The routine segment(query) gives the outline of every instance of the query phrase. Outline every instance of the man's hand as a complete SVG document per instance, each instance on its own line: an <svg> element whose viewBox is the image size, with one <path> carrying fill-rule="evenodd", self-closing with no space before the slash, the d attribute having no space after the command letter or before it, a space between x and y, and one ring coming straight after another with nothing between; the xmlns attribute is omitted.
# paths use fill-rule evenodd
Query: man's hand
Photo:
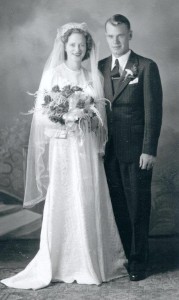
<svg viewBox="0 0 179 300"><path fill-rule="evenodd" d="M156 161L156 157L154 157L154 156L143 153L142 153L140 157L139 167L142 169L146 169L148 170L152 169Z"/></svg>

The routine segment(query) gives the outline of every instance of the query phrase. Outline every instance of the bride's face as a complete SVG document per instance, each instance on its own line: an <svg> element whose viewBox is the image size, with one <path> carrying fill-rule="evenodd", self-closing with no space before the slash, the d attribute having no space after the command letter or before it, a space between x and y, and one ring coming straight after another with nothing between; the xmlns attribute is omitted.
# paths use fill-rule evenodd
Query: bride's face
<svg viewBox="0 0 179 300"><path fill-rule="evenodd" d="M70 61L75 61L77 62L82 61L83 57L85 56L86 50L86 39L83 34L79 33L72 33L69 37L67 42L65 45L65 49L67 56L67 60Z"/></svg>

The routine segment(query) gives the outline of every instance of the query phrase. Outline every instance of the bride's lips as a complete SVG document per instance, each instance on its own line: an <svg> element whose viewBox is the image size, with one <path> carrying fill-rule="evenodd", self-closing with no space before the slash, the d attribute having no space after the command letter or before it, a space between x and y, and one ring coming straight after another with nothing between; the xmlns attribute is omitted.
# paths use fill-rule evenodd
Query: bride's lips
<svg viewBox="0 0 179 300"><path fill-rule="evenodd" d="M82 53L73 53L73 55L77 56L77 57L82 55L80 54Z"/></svg>

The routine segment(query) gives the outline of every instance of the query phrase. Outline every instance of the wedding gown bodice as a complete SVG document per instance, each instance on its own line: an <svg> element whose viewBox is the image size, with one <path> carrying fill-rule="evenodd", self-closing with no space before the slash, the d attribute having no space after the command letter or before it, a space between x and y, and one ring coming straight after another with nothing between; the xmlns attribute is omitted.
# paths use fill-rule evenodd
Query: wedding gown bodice
<svg viewBox="0 0 179 300"><path fill-rule="evenodd" d="M61 88L67 85L77 86L81 87L84 91L86 93L90 95L95 96L95 94L92 86L92 82L91 75L89 71L83 67L82 67L78 70L73 70L68 67L65 63L63 63L51 71L53 75L49 74L52 79L53 80L49 80L48 73L45 80L46 81L44 84L49 91L53 86L57 85Z"/></svg>

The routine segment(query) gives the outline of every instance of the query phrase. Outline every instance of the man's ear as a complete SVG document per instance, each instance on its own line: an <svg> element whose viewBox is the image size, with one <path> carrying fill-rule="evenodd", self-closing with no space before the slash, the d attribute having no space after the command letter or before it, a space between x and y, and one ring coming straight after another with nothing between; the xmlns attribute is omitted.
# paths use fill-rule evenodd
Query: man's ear
<svg viewBox="0 0 179 300"><path fill-rule="evenodd" d="M129 39L131 40L133 36L133 32L134 31L130 30L129 35Z"/></svg>

